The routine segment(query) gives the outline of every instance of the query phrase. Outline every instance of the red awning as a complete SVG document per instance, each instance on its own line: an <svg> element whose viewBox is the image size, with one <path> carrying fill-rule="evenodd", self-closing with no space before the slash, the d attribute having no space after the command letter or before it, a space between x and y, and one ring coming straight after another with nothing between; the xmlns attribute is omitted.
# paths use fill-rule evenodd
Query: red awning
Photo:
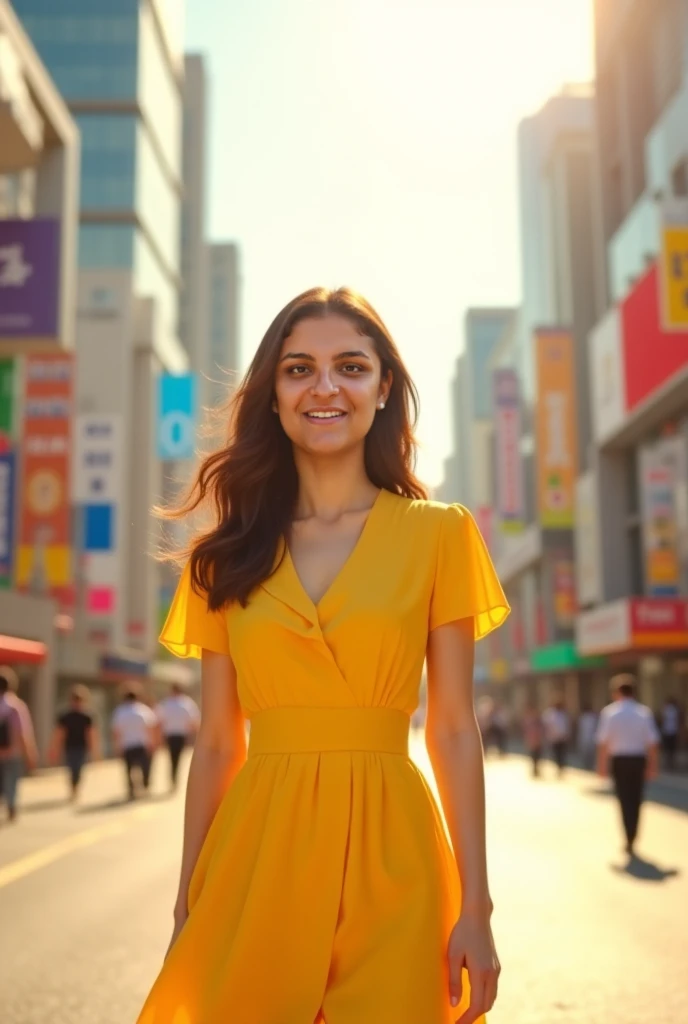
<svg viewBox="0 0 688 1024"><path fill-rule="evenodd" d="M44 643L0 634L0 660L9 663L39 663L45 660L47 653L47 648Z"/></svg>

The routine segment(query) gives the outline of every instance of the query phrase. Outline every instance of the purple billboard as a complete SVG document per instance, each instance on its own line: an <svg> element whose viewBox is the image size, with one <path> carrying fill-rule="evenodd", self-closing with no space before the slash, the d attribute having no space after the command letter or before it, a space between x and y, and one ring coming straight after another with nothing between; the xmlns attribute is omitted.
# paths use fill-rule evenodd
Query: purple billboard
<svg viewBox="0 0 688 1024"><path fill-rule="evenodd" d="M34 220L17 219L0 220L0 339L17 338L56 338L58 333L58 305L60 270L60 227L57 219L39 218Z"/></svg>

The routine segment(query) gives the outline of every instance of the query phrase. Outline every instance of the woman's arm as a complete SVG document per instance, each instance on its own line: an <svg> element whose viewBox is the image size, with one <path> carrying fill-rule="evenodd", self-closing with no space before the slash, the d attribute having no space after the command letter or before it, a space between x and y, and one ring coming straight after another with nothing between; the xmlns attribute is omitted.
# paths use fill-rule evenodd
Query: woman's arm
<svg viewBox="0 0 688 1024"><path fill-rule="evenodd" d="M474 625L472 617L444 625L430 632L427 650L428 699L426 741L456 859L462 890L461 916L453 932L449 947L450 993L453 1006L461 1000L461 967L468 969L471 987L470 1007L460 1019L463 1024L470 1024L491 1008L495 998L500 967L495 950L490 927L492 908L487 876L485 798L482 746L474 709L473 691Z"/></svg>
<svg viewBox="0 0 688 1024"><path fill-rule="evenodd" d="M235 669L229 656L203 650L202 659L202 683L201 718L191 762L187 786L183 851L178 894L175 907L175 929L173 943L187 916L187 893L195 866L209 828L225 793L246 759L245 725L238 698Z"/></svg>

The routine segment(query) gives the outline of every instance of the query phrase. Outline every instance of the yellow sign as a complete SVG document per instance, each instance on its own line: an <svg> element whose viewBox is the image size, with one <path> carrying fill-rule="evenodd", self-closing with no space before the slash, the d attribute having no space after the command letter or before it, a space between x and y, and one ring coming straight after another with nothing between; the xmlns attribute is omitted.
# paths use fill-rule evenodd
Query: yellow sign
<svg viewBox="0 0 688 1024"><path fill-rule="evenodd" d="M662 234L661 276L660 286L663 323L665 330L688 331L688 225L681 226L664 226Z"/></svg>
<svg viewBox="0 0 688 1024"><path fill-rule="evenodd" d="M543 529L572 528L575 520L575 486L578 468L577 463L576 415L575 400L575 373L572 336L569 331L541 329L535 333L537 386L536 427L537 488L539 521Z"/></svg>

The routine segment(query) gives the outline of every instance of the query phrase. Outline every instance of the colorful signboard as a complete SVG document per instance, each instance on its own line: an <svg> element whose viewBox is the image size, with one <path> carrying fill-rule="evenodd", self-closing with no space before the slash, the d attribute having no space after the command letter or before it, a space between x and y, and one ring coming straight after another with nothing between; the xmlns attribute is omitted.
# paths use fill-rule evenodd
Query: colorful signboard
<svg viewBox="0 0 688 1024"><path fill-rule="evenodd" d="M70 502L69 492L73 395L73 360L69 354L27 356L25 365L21 451L21 478L16 583L19 588L49 593L64 601L68 599L72 580Z"/></svg>
<svg viewBox="0 0 688 1024"><path fill-rule="evenodd" d="M624 598L579 615L576 626L576 645L580 655L589 655L620 652L631 650L676 649L688 647L688 601L680 598Z"/></svg>
<svg viewBox="0 0 688 1024"><path fill-rule="evenodd" d="M123 466L123 421L121 415L83 414L75 419L74 468L72 483L73 500L79 507L80 536L79 547L83 555L83 579L86 609L90 616L111 616L115 613L119 581L119 547L121 524L119 520L119 498L122 488Z"/></svg>
<svg viewBox="0 0 688 1024"><path fill-rule="evenodd" d="M501 368L493 372L493 395L496 451L496 474L497 514L502 532L518 532L523 529L524 511L523 478L520 451L521 415L519 381L515 369Z"/></svg>
<svg viewBox="0 0 688 1024"><path fill-rule="evenodd" d="M193 373L184 375L160 375L158 387L158 401L157 444L159 458L164 461L190 460L194 459L198 410L197 405L197 377Z"/></svg>
<svg viewBox="0 0 688 1024"><path fill-rule="evenodd" d="M14 339L55 339L58 335L58 311L60 268L60 227L57 219L47 218L0 220L0 340Z"/></svg>
<svg viewBox="0 0 688 1024"><path fill-rule="evenodd" d="M13 447L13 443L16 435L16 397L17 361L13 358L0 359L0 452L6 451Z"/></svg>
<svg viewBox="0 0 688 1024"><path fill-rule="evenodd" d="M688 365L688 325L681 330L668 331L663 328L659 300L659 268L655 263L639 281L621 305L623 360L625 376L625 408L630 412L665 385Z"/></svg>
<svg viewBox="0 0 688 1024"><path fill-rule="evenodd" d="M688 224L681 225L663 225L659 284L661 295L662 324L666 331L688 331Z"/></svg>
<svg viewBox="0 0 688 1024"><path fill-rule="evenodd" d="M681 584L681 569L679 553L679 536L677 516L677 489L686 487L685 454L685 441L681 436L661 439L653 444L642 446L639 455L639 467L646 591L651 597L678 596Z"/></svg>
<svg viewBox="0 0 688 1024"><path fill-rule="evenodd" d="M535 333L537 384L536 429L537 453L537 490L539 519L542 529L573 528L575 509L575 483L577 472L577 454L575 400L575 374L573 356L573 339L569 331L541 329Z"/></svg>
<svg viewBox="0 0 688 1024"><path fill-rule="evenodd" d="M553 559L552 569L553 583L554 613L554 621L557 629L571 629L574 625L576 610L575 566L573 560L565 554Z"/></svg>
<svg viewBox="0 0 688 1024"><path fill-rule="evenodd" d="M602 580L599 526L597 510L597 477L592 469L579 477L576 484L575 551L577 605L587 605L599 602L602 598Z"/></svg>

